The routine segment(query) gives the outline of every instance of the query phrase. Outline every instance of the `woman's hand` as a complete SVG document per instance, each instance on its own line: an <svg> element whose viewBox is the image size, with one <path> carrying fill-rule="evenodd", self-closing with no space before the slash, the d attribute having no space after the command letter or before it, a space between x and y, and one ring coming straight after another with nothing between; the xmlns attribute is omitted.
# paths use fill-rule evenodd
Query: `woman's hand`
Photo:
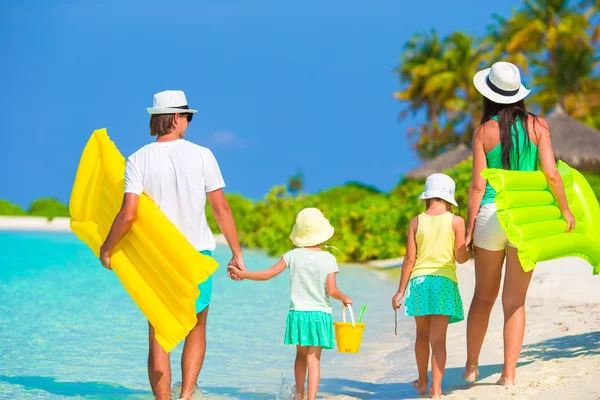
<svg viewBox="0 0 600 400"><path fill-rule="evenodd" d="M473 242L472 233L473 232L467 231L465 235L465 244L467 251L471 252Z"/></svg>
<svg viewBox="0 0 600 400"><path fill-rule="evenodd" d="M392 308L395 310L401 307L401 300L403 299L404 295L404 293L400 291L399 291L393 296L392 301Z"/></svg>
<svg viewBox="0 0 600 400"><path fill-rule="evenodd" d="M567 232L569 232L576 228L575 227L576 223L575 218L570 209L566 209L568 210L563 211L563 216L565 219L567 223Z"/></svg>

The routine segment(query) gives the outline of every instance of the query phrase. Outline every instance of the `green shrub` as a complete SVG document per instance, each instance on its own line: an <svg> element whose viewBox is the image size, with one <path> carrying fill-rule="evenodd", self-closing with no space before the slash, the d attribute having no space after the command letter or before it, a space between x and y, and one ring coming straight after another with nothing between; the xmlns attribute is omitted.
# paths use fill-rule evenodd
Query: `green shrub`
<svg viewBox="0 0 600 400"><path fill-rule="evenodd" d="M42 198L33 201L29 207L28 214L32 216L40 216L48 218L50 220L57 217L69 217L70 215L68 207L60 202L54 198Z"/></svg>
<svg viewBox="0 0 600 400"><path fill-rule="evenodd" d="M11 203L8 200L0 199L0 215L5 216L22 216L27 215L26 211L19 206Z"/></svg>

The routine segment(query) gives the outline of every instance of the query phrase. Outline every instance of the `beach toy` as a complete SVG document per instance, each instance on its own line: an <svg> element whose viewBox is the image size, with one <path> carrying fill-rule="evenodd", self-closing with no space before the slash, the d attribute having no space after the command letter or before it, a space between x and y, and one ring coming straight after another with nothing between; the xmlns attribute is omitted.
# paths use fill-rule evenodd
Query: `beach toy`
<svg viewBox="0 0 600 400"><path fill-rule="evenodd" d="M149 197L142 195L139 200L137 217L131 229L117 247L111 259L111 267L133 300L155 329L157 341L165 351L169 352L186 337L197 322L195 301L199 294L198 284L208 279L218 266L215 260L199 253L168 219ZM94 132L84 148L75 178L69 205L71 217L70 225L75 235L89 246L97 257L115 216L119 211L124 195L124 184L125 160L107 134L105 128Z"/></svg>
<svg viewBox="0 0 600 400"><path fill-rule="evenodd" d="M358 322L359 323L363 322L362 321L362 318L364 313L366 309L366 307L364 304L361 309L361 311L359 315Z"/></svg>
<svg viewBox="0 0 600 400"><path fill-rule="evenodd" d="M338 352L355 353L359 352L361 342L364 330L366 324L362 323L355 323L352 307L349 304L347 307L350 311L351 323L346 322L346 306L344 306L342 312L343 318L343 322L334 322L335 332Z"/></svg>
<svg viewBox="0 0 600 400"><path fill-rule="evenodd" d="M560 160L556 165L563 180L569 206L576 219L576 229L566 234L567 225L553 195L548 186L545 175L540 171L528 172L497 169L485 169L481 174L497 192L495 199L499 220L510 241L518 250L518 256L525 272L533 270L538 262L546 261L564 257L574 256L582 258L592 265L594 275L600 274L600 209L596 196L583 175Z"/></svg>

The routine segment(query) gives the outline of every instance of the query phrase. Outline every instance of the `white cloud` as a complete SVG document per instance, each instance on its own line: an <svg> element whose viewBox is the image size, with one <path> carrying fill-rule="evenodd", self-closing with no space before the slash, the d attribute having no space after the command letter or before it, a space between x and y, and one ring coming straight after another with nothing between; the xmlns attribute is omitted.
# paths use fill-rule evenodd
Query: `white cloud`
<svg viewBox="0 0 600 400"><path fill-rule="evenodd" d="M211 143L216 146L229 147L240 147L243 145L243 141L232 132L230 131L216 131L211 133L210 138Z"/></svg>

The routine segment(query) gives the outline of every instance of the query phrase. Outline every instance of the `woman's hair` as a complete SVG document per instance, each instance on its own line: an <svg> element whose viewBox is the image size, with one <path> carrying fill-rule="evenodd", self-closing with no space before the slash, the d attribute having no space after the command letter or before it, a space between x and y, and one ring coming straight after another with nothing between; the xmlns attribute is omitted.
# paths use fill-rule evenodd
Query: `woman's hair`
<svg viewBox="0 0 600 400"><path fill-rule="evenodd" d="M425 199L426 209L429 209L431 205L432 200L434 200L445 203L446 207L446 210L449 212L453 212L452 206L453 205L448 202L447 201L440 198L432 198L428 199Z"/></svg>
<svg viewBox="0 0 600 400"><path fill-rule="evenodd" d="M516 122L521 123L525 133L529 137L529 132L527 120L529 114L534 118L534 125L538 117L527 112L525 104L523 100L510 104L502 104L496 103L483 96L483 112L481 120L482 125L497 115L500 132L500 137L502 157L502 164L504 169L510 170L514 161L518 164L520 155L529 150L530 143L529 139L524 141L526 149L519 149L519 130ZM513 131L517 137L513 144L512 135ZM513 154L517 156L517 160L511 160ZM516 143L516 151L513 152L513 147Z"/></svg>
<svg viewBox="0 0 600 400"><path fill-rule="evenodd" d="M150 119L150 135L160 137L170 133L174 129L174 124L175 114L153 114Z"/></svg>

